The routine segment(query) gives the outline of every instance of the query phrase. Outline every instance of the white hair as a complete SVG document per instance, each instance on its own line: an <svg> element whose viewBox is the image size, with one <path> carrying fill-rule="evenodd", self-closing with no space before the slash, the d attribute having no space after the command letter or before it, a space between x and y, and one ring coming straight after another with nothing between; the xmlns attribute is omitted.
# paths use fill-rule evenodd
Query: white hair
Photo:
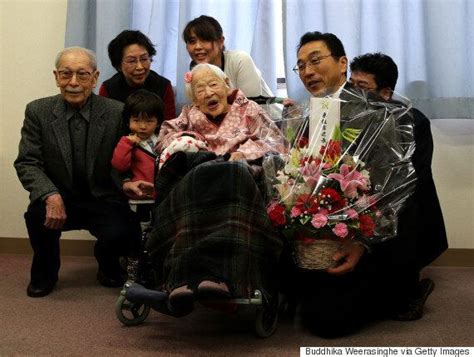
<svg viewBox="0 0 474 357"><path fill-rule="evenodd" d="M232 88L232 84L226 74L219 67L212 64L206 63L201 63L196 65L192 68L191 73L194 76L195 73L199 70L207 68L208 69L215 73L217 77L223 80L227 87ZM195 99L194 97L194 93L192 89L192 80L190 83L186 82L185 83L185 93L186 95L191 101Z"/></svg>
<svg viewBox="0 0 474 357"><path fill-rule="evenodd" d="M71 47L65 48L58 53L56 57L55 64L56 69L60 68L59 67L60 61L63 55L64 55L71 52L81 52L87 55L89 58L90 65L94 71L97 69L97 61L95 53L92 50L85 48L77 46L73 46L75 47Z"/></svg>

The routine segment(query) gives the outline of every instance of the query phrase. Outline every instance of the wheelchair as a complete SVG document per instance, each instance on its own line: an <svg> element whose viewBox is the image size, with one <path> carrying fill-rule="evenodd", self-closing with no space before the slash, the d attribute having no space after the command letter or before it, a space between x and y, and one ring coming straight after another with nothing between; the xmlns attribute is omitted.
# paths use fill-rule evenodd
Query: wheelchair
<svg viewBox="0 0 474 357"><path fill-rule="evenodd" d="M171 308L168 302L168 292L156 289L154 268L149 255L145 248L145 244L152 227L152 217L151 212L155 201L146 201L130 200L130 206L136 212L141 212L139 216L141 221L142 233L138 257L129 260L127 268L128 278L121 291L115 306L116 317L125 326L134 326L144 323L152 309L168 316L179 317L185 316ZM224 301L220 300L214 302L223 307L227 306L234 312L246 308L255 309L254 329L257 336L261 338L269 337L276 331L279 311L279 298L278 294L269 298L265 298L261 290L255 288L249 296L229 299ZM206 301L212 305L213 301Z"/></svg>

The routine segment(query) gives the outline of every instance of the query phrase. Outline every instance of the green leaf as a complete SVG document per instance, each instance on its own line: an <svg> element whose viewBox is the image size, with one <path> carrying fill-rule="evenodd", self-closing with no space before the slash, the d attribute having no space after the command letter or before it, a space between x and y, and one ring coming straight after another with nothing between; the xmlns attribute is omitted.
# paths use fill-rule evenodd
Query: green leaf
<svg viewBox="0 0 474 357"><path fill-rule="evenodd" d="M296 134L293 128L291 127L287 127L285 134L285 136L290 143L293 143L296 137Z"/></svg>
<svg viewBox="0 0 474 357"><path fill-rule="evenodd" d="M304 225L310 221L311 220L311 216L304 216L300 218L299 221L300 221L302 225Z"/></svg>
<svg viewBox="0 0 474 357"><path fill-rule="evenodd" d="M332 140L337 141L341 141L342 139L341 131L340 129L340 125L335 125L334 130L332 137Z"/></svg>
<svg viewBox="0 0 474 357"><path fill-rule="evenodd" d="M362 130L363 129L351 128L346 128L342 133L342 138L351 143L355 141L359 135Z"/></svg>

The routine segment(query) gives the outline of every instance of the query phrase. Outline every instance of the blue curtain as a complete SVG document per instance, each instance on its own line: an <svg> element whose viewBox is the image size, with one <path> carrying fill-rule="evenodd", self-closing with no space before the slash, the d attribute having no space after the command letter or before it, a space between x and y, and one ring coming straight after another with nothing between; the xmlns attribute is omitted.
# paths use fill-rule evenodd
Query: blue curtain
<svg viewBox="0 0 474 357"><path fill-rule="evenodd" d="M109 42L120 32L125 29L129 28L132 17L132 0L68 0L65 45L66 47L75 46L79 46L88 48L96 52L97 56L98 66L100 73L99 84L106 79L113 75L116 71L111 65L108 56L107 47Z"/></svg>
<svg viewBox="0 0 474 357"><path fill-rule="evenodd" d="M223 28L226 48L243 50L251 54L257 66L262 72L264 78L272 90L276 92L276 45L272 41L275 31L274 0L269 0L115 0L69 0L67 24L66 46L81 45L95 50L97 53L102 82L115 72L109 62L106 49L109 42L123 29L138 29L147 35L156 46L157 54L151 67L171 81L175 87L178 106L188 101L184 94L184 74L189 68L190 59L181 35L186 23L198 16L205 14L216 18Z"/></svg>
<svg viewBox="0 0 474 357"><path fill-rule="evenodd" d="M157 53L153 67L159 73L171 80L175 86L178 105L187 102L184 93L184 84L183 75L189 68L190 58L187 52L182 36L182 32L187 23L194 18L204 14L216 18L223 28L226 49L243 50L251 54L257 66L262 72L264 78L272 90L276 92L276 45L271 41L275 32L274 16L274 0L268 0L170 0L134 0L132 27L140 30L149 36L156 45Z"/></svg>
<svg viewBox="0 0 474 357"><path fill-rule="evenodd" d="M185 102L182 75L187 71L190 60L181 37L182 30L187 22L203 13L215 17L223 26L226 48L243 50L250 53L272 90L276 93L276 67L277 47L283 45L288 96L296 100L306 99L308 95L296 74L291 71L296 61L296 47L301 36L308 31L332 32L340 38L345 46L349 60L362 53L379 51L389 54L399 66L398 92L412 99L415 105L431 118L474 118L474 20L474 1L468 0L242 0L69 0L66 37L66 46L78 45L90 48L97 51L101 80L105 80L115 72L108 61L107 44L123 29L138 29L147 34L156 45L157 55L152 66L156 71L171 80L175 86L178 105ZM278 22L283 22L283 44L276 43L275 36ZM282 2L282 16L275 10Z"/></svg>
<svg viewBox="0 0 474 357"><path fill-rule="evenodd" d="M288 94L292 98L300 100L308 96L299 79L291 70L296 62L296 47L301 36L308 31L330 32L336 34L344 44L349 60L358 55L369 52L383 52L391 56L399 67L399 78L396 91L412 99L414 105L431 118L474 118L474 56L473 52L474 30L474 1L467 0L284 0L283 8L284 38Z"/></svg>

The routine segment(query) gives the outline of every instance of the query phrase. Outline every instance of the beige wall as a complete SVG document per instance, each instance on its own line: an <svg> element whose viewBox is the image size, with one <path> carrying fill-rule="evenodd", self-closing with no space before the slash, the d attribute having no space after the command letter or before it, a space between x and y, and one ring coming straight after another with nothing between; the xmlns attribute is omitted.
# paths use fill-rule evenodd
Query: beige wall
<svg viewBox="0 0 474 357"><path fill-rule="evenodd" d="M435 150L433 160L433 173L444 216L450 248L474 248L474 118L469 120L457 120L453 119L439 120L432 120L431 123L434 140Z"/></svg>
<svg viewBox="0 0 474 357"><path fill-rule="evenodd" d="M64 39L66 20L67 0L0 0L0 87L0 139L1 166L0 177L0 237L28 237L24 225L23 214L28 203L28 195L19 182L13 167L13 162L16 156L25 107L28 102L41 97L53 95L58 93L54 80L53 73L55 57L64 45ZM87 238L89 234L77 233L66 233L65 238Z"/></svg>
<svg viewBox="0 0 474 357"><path fill-rule="evenodd" d="M58 93L52 74L55 55L63 46L64 40L67 0L0 0L0 24L1 28L0 47L0 149L1 156L0 219L0 237L27 237L22 215L28 202L28 196L17 180L12 164L16 156L25 105L33 99ZM433 169L445 217L451 248L474 248L474 120L433 120L432 127L435 143L435 151ZM72 232L65 237L87 239L89 235Z"/></svg>

